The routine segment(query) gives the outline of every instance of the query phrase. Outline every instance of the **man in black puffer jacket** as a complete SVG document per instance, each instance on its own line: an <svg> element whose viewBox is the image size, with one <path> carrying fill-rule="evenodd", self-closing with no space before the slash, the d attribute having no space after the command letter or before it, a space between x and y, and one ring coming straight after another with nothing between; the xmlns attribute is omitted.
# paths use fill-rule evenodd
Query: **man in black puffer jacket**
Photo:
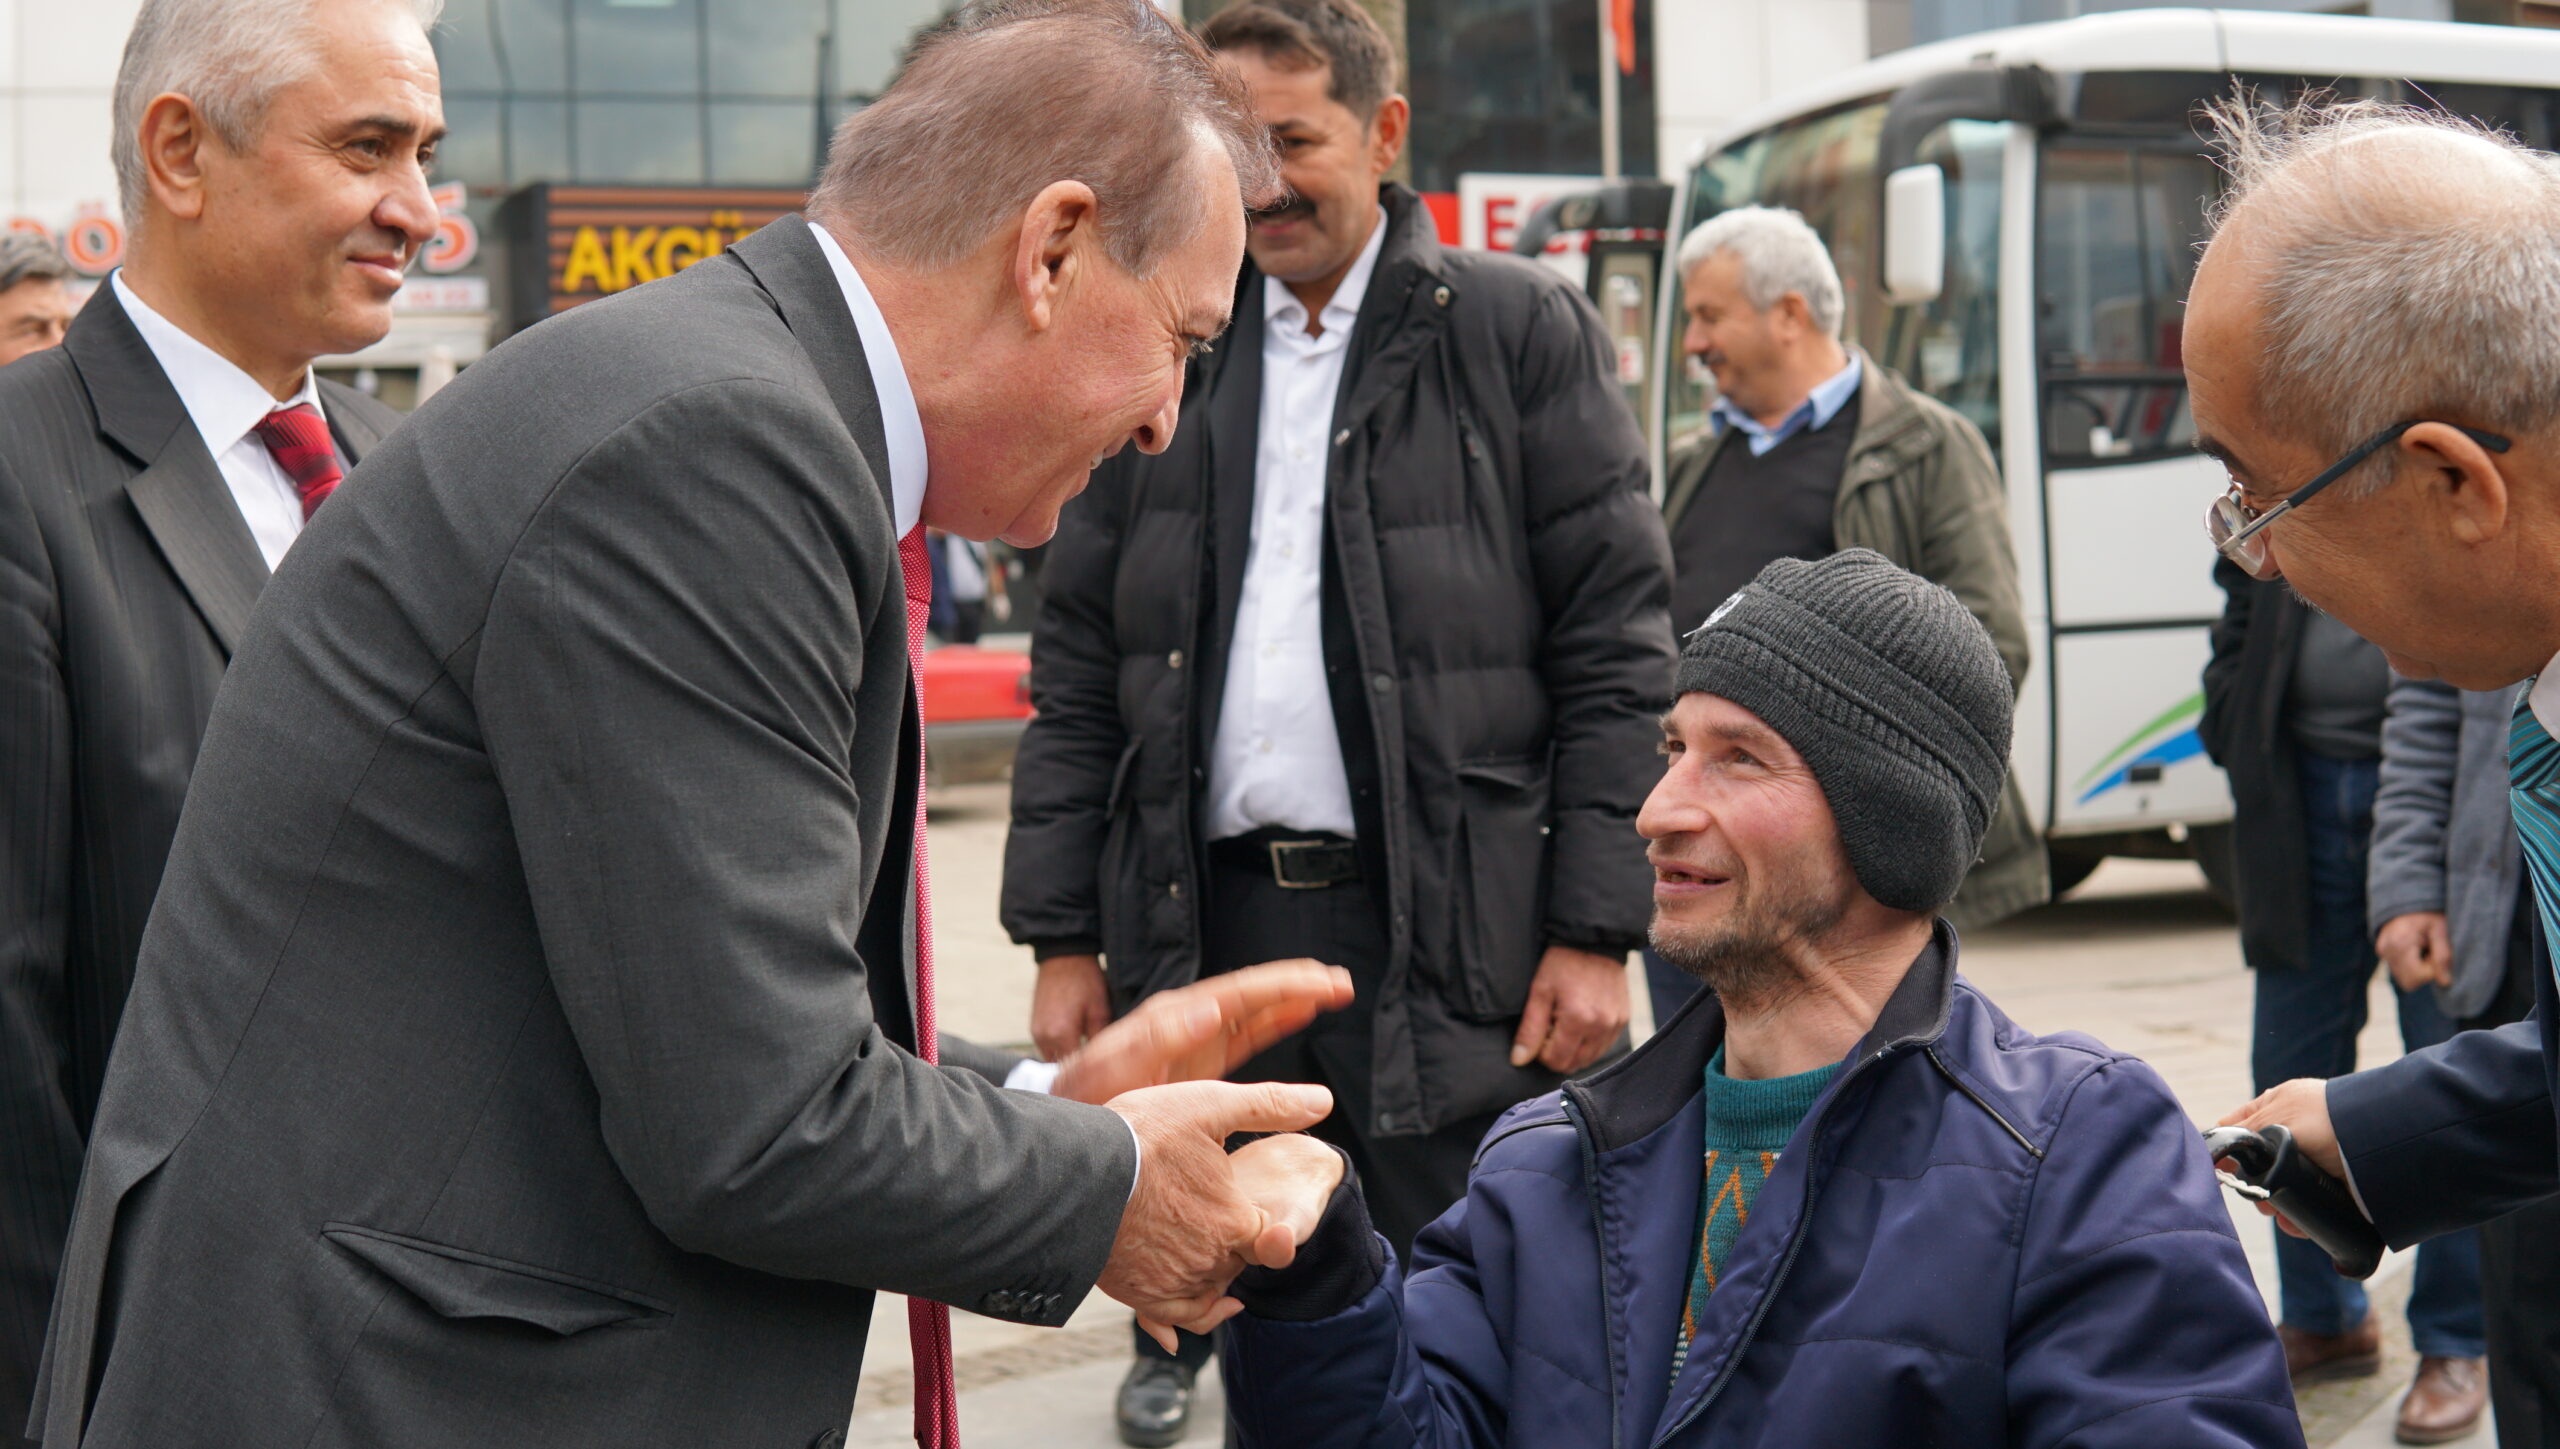
<svg viewBox="0 0 2560 1449"><path fill-rule="evenodd" d="M1400 1246L1464 1192L1470 1154L1495 1115L1594 1062L1618 1040L1629 1013L1624 954L1644 939L1650 883L1633 817L1660 770L1653 752L1674 666L1667 541L1602 327L1586 299L1552 272L1515 257L1444 249L1415 193L1381 180L1401 147L1407 116L1384 37L1348 0L1247 0L1208 22L1202 39L1240 70L1279 146L1291 200L1254 220L1231 333L1192 366L1185 420L1163 454L1106 461L1065 516L1047 559L1031 682L1038 711L1018 754L1002 918L1041 961L1032 1035L1054 1057L1148 994L1255 960L1306 955L1351 968L1359 1002L1247 1068L1245 1076L1324 1082L1338 1095L1328 1133L1354 1156L1381 1228ZM1122 1393L1129 1442L1175 1442L1190 1375L1143 1362Z"/></svg>

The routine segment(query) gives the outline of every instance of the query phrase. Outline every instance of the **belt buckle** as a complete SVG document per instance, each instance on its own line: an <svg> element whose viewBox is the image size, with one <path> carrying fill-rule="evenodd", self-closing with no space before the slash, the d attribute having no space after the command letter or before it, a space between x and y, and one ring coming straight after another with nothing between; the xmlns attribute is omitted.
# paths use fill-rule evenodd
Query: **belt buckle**
<svg viewBox="0 0 2560 1449"><path fill-rule="evenodd" d="M1328 888L1334 882L1293 878L1289 862L1294 855L1322 849L1329 842L1317 841L1273 841L1268 846L1275 883L1284 889L1303 890Z"/></svg>

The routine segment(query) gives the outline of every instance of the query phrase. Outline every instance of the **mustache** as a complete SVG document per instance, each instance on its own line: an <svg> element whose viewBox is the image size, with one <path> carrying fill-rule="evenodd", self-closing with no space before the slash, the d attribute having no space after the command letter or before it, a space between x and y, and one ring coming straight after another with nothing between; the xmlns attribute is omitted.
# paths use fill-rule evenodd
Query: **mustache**
<svg viewBox="0 0 2560 1449"><path fill-rule="evenodd" d="M1273 202L1249 212L1249 221L1282 220L1295 220L1313 216L1317 208L1314 203L1298 193L1285 191Z"/></svg>

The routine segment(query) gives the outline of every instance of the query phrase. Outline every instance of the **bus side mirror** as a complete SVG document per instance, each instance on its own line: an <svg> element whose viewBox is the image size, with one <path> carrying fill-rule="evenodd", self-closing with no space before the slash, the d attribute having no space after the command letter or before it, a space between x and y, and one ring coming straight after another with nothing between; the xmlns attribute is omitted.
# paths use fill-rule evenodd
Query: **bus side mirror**
<svg viewBox="0 0 2560 1449"><path fill-rule="evenodd" d="M1888 301L1898 305L1921 304L1936 300L1943 292L1945 263L1945 175L1937 164L1918 164L1897 169L1887 176L1884 187L1884 283Z"/></svg>

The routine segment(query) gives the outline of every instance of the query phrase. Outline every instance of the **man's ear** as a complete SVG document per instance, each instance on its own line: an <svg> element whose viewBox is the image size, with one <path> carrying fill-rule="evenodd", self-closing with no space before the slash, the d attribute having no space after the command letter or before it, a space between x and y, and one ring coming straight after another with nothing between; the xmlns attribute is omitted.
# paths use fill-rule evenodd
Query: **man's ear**
<svg viewBox="0 0 2560 1449"><path fill-rule="evenodd" d="M1790 291L1781 295L1770 309L1772 320L1784 340L1793 341L1818 331L1813 321L1808 300L1800 292Z"/></svg>
<svg viewBox="0 0 2560 1449"><path fill-rule="evenodd" d="M1035 332L1049 329L1067 292L1084 280L1083 272L1093 264L1098 212L1096 193L1082 181L1055 181L1035 196L1024 212L1013 259L1012 282L1027 325Z"/></svg>
<svg viewBox="0 0 2560 1449"><path fill-rule="evenodd" d="M2438 422L2423 422L2405 432L2397 443L2400 465L2420 470L2423 485L2447 513L2454 539L2468 546L2495 540L2507 527L2512 501L2511 484L2500 464L2501 455L2493 454L2458 428Z"/></svg>
<svg viewBox="0 0 2560 1449"><path fill-rule="evenodd" d="M1383 177L1394 167L1409 136L1410 120L1410 105L1406 97L1394 93L1380 104L1369 128L1370 161L1374 177Z"/></svg>
<svg viewBox="0 0 2560 1449"><path fill-rule="evenodd" d="M149 101L137 125L138 148L150 193L157 205L178 217L191 220L201 216L205 205L205 152L219 143L193 102L183 95L165 92Z"/></svg>

